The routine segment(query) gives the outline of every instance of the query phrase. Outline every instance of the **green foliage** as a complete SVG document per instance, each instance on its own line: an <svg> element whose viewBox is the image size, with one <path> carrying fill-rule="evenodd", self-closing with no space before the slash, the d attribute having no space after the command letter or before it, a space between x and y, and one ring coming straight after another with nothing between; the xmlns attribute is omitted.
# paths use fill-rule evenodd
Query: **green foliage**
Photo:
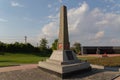
<svg viewBox="0 0 120 80"><path fill-rule="evenodd" d="M120 67L120 56L115 56L117 57L106 57L94 59L88 60L88 62L91 62L89 63L94 64L106 66L112 66L110 67L115 66L116 66Z"/></svg>
<svg viewBox="0 0 120 80"><path fill-rule="evenodd" d="M46 49L47 49L48 40L47 42L46 38L42 38L40 41L40 50L42 50L42 51Z"/></svg>
<svg viewBox="0 0 120 80"><path fill-rule="evenodd" d="M75 53L80 54L81 48L81 44L77 42L76 41L73 45L73 47L71 49L75 51Z"/></svg>
<svg viewBox="0 0 120 80"><path fill-rule="evenodd" d="M47 40L46 39L42 39L41 42L41 47L39 48L40 47L35 47L33 46L29 43L24 43L26 44L17 42L9 44L1 42L0 43L0 55L5 55L6 52L14 53L14 54L18 53L27 54L33 54L34 52L34 55L39 55L44 54L46 56L47 54L47 56L51 54L52 53L52 49L48 48L47 47Z"/></svg>
<svg viewBox="0 0 120 80"><path fill-rule="evenodd" d="M55 39L53 44L52 42L52 50L57 50L58 39Z"/></svg>
<svg viewBox="0 0 120 80"><path fill-rule="evenodd" d="M48 47L47 46L48 42L46 38L42 38L40 41L40 52L44 55L50 55L52 53L52 49Z"/></svg>
<svg viewBox="0 0 120 80"><path fill-rule="evenodd" d="M0 41L0 53L1 51L0 55L1 54L5 51L6 47L5 43L4 43Z"/></svg>
<svg viewBox="0 0 120 80"><path fill-rule="evenodd" d="M30 44L31 43L25 43L27 44L17 42L10 44L5 43L1 42L0 43L0 55L4 55L5 52L13 52L11 53L19 52L26 53L35 52L39 52L39 49L38 49Z"/></svg>

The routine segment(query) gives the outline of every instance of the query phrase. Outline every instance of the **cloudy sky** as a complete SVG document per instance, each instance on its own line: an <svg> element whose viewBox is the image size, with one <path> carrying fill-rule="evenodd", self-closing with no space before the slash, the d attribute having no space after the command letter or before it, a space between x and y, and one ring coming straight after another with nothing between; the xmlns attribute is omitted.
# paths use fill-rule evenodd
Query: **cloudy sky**
<svg viewBox="0 0 120 80"><path fill-rule="evenodd" d="M58 38L59 20L59 10L61 5L66 5L68 10L68 22L70 41L72 45L75 42L79 42L84 46L120 46L120 0L0 0L0 41L7 43L12 43L16 41L20 42L24 42L24 36L27 36L27 41L33 45L37 45L37 44L41 38L46 38L49 42L50 45L52 43L54 39Z"/></svg>

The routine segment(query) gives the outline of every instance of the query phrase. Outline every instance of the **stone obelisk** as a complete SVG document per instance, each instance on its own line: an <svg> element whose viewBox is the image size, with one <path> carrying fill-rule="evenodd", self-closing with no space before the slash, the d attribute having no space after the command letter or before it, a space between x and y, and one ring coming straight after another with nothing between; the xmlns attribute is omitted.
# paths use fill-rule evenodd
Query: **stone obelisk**
<svg viewBox="0 0 120 80"><path fill-rule="evenodd" d="M48 60L42 62L40 61L38 66L43 70L50 72L54 72L52 73L56 74L61 77L64 78L68 76L68 77L72 74L76 72L80 72L82 69L82 71L85 70L90 70L91 68L89 63L84 61L82 61L77 58L75 53L71 50L70 49L69 37L68 30L67 14L67 7L63 5L60 10L60 21L59 32L58 47L56 51L55 49L49 59L46 59Z"/></svg>
<svg viewBox="0 0 120 80"><path fill-rule="evenodd" d="M60 22L59 33L58 46L58 50L69 50L70 48L69 39L68 28L67 15L67 10L66 6L62 6L60 10Z"/></svg>

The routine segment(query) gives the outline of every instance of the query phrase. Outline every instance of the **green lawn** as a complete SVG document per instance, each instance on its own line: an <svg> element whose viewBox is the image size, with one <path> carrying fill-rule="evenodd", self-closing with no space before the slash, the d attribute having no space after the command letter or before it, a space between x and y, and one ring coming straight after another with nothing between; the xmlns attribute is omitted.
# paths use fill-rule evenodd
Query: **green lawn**
<svg viewBox="0 0 120 80"><path fill-rule="evenodd" d="M6 66L10 66L22 64L26 64L37 63L40 61L46 60L48 57L39 56L30 54L23 54L19 53L15 54L5 53L5 55L0 55L0 67ZM90 56L78 56L78 58L82 60L86 60L92 64L94 64L106 66L119 66L120 68L120 56L115 57L111 57L101 58Z"/></svg>
<svg viewBox="0 0 120 80"><path fill-rule="evenodd" d="M38 61L42 61L46 59L47 58L49 57L38 56L30 54L21 54L19 53L15 54L5 53L5 55L0 55L0 67L7 66L15 65L24 64L34 63L38 63Z"/></svg>

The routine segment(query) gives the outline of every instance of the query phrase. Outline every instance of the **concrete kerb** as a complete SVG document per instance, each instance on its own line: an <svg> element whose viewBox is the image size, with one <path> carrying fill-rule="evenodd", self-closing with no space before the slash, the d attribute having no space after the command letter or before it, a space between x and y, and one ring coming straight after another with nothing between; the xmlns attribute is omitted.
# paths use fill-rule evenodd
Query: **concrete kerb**
<svg viewBox="0 0 120 80"><path fill-rule="evenodd" d="M120 72L120 67L107 67L98 65L90 64L91 67L94 68L107 70L112 71L116 71Z"/></svg>
<svg viewBox="0 0 120 80"><path fill-rule="evenodd" d="M120 80L120 75L118 75L112 79L110 80Z"/></svg>

